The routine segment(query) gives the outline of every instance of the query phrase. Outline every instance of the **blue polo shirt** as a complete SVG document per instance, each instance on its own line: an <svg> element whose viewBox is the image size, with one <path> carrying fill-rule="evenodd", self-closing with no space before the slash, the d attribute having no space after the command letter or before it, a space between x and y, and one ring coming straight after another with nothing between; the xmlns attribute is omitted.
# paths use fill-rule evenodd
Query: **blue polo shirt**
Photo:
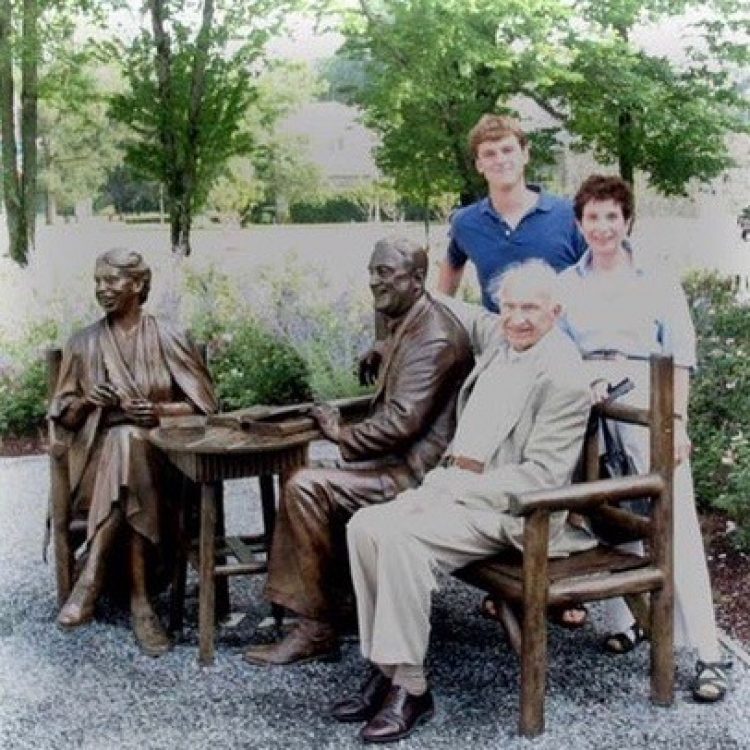
<svg viewBox="0 0 750 750"><path fill-rule="evenodd" d="M493 282L508 266L533 258L543 259L559 272L576 263L585 251L585 242L576 225L571 201L548 194L537 186L529 185L529 189L539 192L539 200L521 219L513 230L486 197L455 212L451 219L448 261L453 268L462 268L468 259L474 263L481 290L483 305L489 310L497 312L498 308L492 298L494 291Z"/></svg>

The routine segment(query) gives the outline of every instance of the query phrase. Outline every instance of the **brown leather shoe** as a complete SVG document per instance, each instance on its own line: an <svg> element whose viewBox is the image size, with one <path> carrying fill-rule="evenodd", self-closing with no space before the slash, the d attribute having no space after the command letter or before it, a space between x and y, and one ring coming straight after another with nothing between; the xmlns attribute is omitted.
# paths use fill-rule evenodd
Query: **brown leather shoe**
<svg viewBox="0 0 750 750"><path fill-rule="evenodd" d="M172 644L167 634L157 616L153 611L132 612L132 626L135 638L141 650L148 656L157 657L164 655L171 649Z"/></svg>
<svg viewBox="0 0 750 750"><path fill-rule="evenodd" d="M391 679L378 669L374 669L362 685L359 692L334 702L330 711L331 716L339 722L348 723L369 721L379 710L391 687Z"/></svg>
<svg viewBox="0 0 750 750"><path fill-rule="evenodd" d="M274 644L267 644L251 647L244 652L243 659L252 665L265 666L301 664L317 661L334 661L340 658L338 640L332 627L326 622L304 618L293 630L279 642Z"/></svg>
<svg viewBox="0 0 750 750"><path fill-rule="evenodd" d="M429 720L434 714L434 702L432 694L428 689L423 695L416 696L409 693L401 686L393 685L386 697L381 708L375 715L361 730L360 737L365 743L385 743L399 740L408 736L421 724Z"/></svg>

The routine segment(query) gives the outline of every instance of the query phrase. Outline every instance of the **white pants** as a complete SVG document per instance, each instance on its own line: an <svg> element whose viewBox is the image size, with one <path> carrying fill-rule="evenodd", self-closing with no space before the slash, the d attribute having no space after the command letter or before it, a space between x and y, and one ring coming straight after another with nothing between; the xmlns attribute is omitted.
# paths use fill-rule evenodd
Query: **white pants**
<svg viewBox="0 0 750 750"><path fill-rule="evenodd" d="M428 646L430 627L431 593L437 589L436 568L453 571L474 560L495 553L501 545L501 514L494 510L468 509L446 497L437 495L425 487L403 493L393 502L360 510L347 525L347 536L352 578L356 594L361 648L364 657L378 664L423 664Z"/></svg>
<svg viewBox="0 0 750 750"><path fill-rule="evenodd" d="M706 558L695 503L692 475L689 460L676 467L674 475L674 500L673 511L674 525L675 641L677 645L695 648L701 660L715 661L721 658ZM605 377L614 383L627 374L637 387L620 401L642 407L648 407L649 391L648 362L590 361L585 364L599 377ZM642 427L617 423L624 445L634 460L639 472L647 473L649 465L648 432ZM622 598L603 602L602 607L607 629L616 632L625 631L633 622L633 616ZM622 547L635 553L644 551L640 542Z"/></svg>

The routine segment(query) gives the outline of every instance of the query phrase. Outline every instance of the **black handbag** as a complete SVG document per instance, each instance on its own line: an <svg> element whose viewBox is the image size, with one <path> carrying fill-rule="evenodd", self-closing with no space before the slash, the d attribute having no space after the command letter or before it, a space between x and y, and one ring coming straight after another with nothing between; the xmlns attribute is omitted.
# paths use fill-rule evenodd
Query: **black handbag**
<svg viewBox="0 0 750 750"><path fill-rule="evenodd" d="M598 428L603 441L604 453L599 456L599 477L605 479L633 476L639 473L631 456L623 444L618 430L613 429L605 417L600 416L594 422L594 429ZM594 512L590 518L592 529L596 536L608 543L615 544L630 540L624 531ZM641 516L649 516L651 504L650 498L644 497L612 502L611 505ZM633 385L631 381L627 380L609 389L609 400L613 400L632 389Z"/></svg>
<svg viewBox="0 0 750 750"><path fill-rule="evenodd" d="M613 430L605 418L600 417L599 425L603 439L605 451L600 457L600 477L605 478L616 478L636 475L639 473L636 467L632 456L628 454L623 444L618 431ZM646 497L623 500L616 504L620 508L639 515L648 516L650 511L650 500Z"/></svg>

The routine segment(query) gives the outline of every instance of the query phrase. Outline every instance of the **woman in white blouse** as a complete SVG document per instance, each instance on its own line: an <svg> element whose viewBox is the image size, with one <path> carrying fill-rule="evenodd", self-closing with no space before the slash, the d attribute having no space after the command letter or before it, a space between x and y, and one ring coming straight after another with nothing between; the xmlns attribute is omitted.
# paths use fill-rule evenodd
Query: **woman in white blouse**
<svg viewBox="0 0 750 750"><path fill-rule="evenodd" d="M684 293L677 280L666 280L640 266L626 239L633 217L633 198L629 185L618 177L594 175L584 181L574 199L575 215L589 248L577 265L562 273L566 315L563 326L578 345L591 372L595 401L604 398L607 386L628 376L637 386L623 401L646 407L649 397L648 357L653 352L671 352L675 363L675 468L674 485L675 624L677 641L696 649L699 655L692 690L695 700L710 702L721 700L727 691L727 665L721 660L707 567L695 505L689 457L691 448L687 430L689 378L695 363L695 334ZM606 612L615 632L605 640L604 649L617 654L629 652L645 638L622 599L608 602ZM641 473L648 470L648 439L643 427L618 425L625 446Z"/></svg>

